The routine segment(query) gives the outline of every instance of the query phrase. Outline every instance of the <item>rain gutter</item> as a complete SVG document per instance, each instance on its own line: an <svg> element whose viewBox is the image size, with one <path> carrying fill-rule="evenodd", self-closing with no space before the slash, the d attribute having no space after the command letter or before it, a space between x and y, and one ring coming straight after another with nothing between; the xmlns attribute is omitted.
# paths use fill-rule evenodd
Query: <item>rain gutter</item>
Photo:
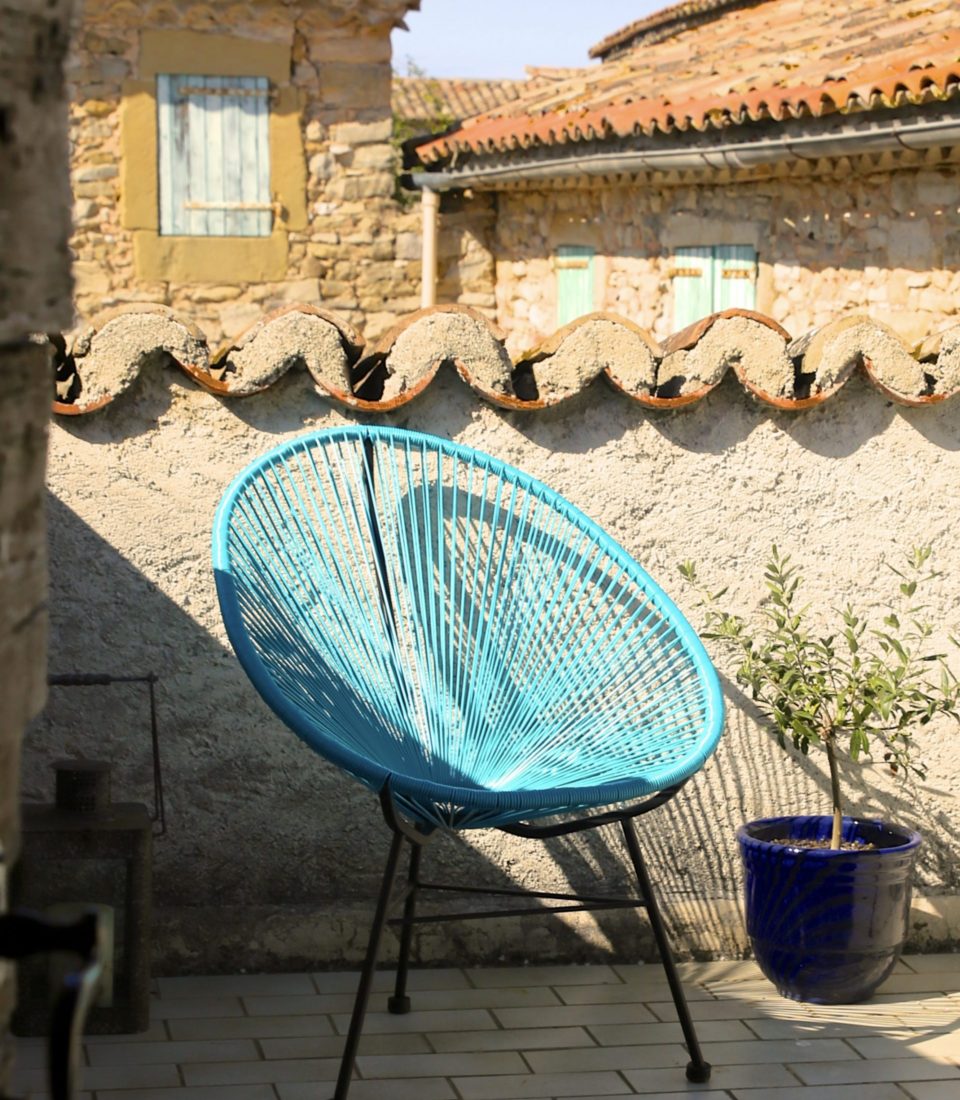
<svg viewBox="0 0 960 1100"><path fill-rule="evenodd" d="M724 142L672 149L654 148L591 153L530 161L525 164L502 164L474 167L470 163L461 169L411 173L412 188L440 192L478 185L588 176L699 169L750 168L766 164L903 150L921 150L933 147L960 144L960 118L954 115L915 120L892 119L864 126L847 123L833 132L778 136L747 141Z"/></svg>

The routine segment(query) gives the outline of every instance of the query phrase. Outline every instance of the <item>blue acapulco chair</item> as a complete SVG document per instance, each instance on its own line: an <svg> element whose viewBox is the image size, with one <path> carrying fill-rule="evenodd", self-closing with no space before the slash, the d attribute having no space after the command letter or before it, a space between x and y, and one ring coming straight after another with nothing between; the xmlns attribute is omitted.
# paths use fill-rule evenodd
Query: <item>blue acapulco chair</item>
<svg viewBox="0 0 960 1100"><path fill-rule="evenodd" d="M546 838L619 823L638 882L638 897L623 899L493 889L489 893L551 899L561 906L516 912L642 907L647 910L689 1051L688 1079L705 1082L711 1072L699 1046L634 830L633 818L665 803L704 764L720 737L724 713L717 677L696 635L651 577L596 525L549 488L492 457L442 439L394 428L350 426L310 434L276 447L242 471L223 497L214 524L214 567L222 614L237 656L255 686L277 715L313 749L378 793L392 839L335 1095L346 1098L403 843L411 852L400 930L399 961L390 1011L407 1012L406 978L414 923L435 918L417 915L417 894L437 887L419 879L420 852L430 839L448 830L495 828L523 837ZM506 915L502 910L463 917Z"/></svg>

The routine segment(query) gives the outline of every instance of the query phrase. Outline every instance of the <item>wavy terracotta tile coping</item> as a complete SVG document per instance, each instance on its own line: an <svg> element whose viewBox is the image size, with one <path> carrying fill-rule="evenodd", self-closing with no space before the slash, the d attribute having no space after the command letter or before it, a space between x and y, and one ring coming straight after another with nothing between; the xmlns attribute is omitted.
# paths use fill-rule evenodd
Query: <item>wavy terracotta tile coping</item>
<svg viewBox="0 0 960 1100"><path fill-rule="evenodd" d="M62 402L58 400L52 401L52 412L57 415L66 416L80 416L95 412L105 407L113 401L113 395L107 395L86 405L80 405Z"/></svg>
<svg viewBox="0 0 960 1100"><path fill-rule="evenodd" d="M429 386L443 361L452 361L461 378L486 401L511 411L536 411L562 403L602 373L613 388L644 408L668 410L690 406L717 386L730 362L742 386L760 402L777 410L800 411L823 403L838 391L860 364L877 390L903 406L930 406L960 393L960 325L931 336L912 352L889 326L864 316L846 315L794 340L772 319L754 311L734 309L708 316L659 345L645 329L616 314L598 313L579 318L512 362L506 352L502 333L480 312L458 304L432 307L407 316L379 340L370 355L362 357L363 337L340 317L304 303L277 310L247 332L262 334L293 312L321 320L322 348L334 351L350 386L338 386L314 363L311 373L321 394L354 411L381 414L406 406ZM145 355L193 347L197 362L174 361L204 388L223 397L241 396L267 388L253 377L240 392L205 366L207 354L202 334L166 307L137 305L100 316L101 329L87 328L75 344L76 358L62 357L74 366L82 387L85 356L98 353L97 337L113 321L134 313L147 319L143 325L130 324L133 336L128 344L114 330L100 348L118 356L118 366L110 367L122 385L120 392L133 384ZM699 348L702 354L694 375L710 376L710 383L674 397L657 396L658 375L670 355ZM781 373L791 370L823 388L802 398L769 393L760 380L771 355L782 360ZM354 392L379 369L402 390L383 399L371 399ZM95 392L95 398L88 403L53 401L57 415L80 416L106 407L116 395ZM754 347L748 330L712 343L708 338L715 325L741 320L768 334ZM264 364L265 378L275 381L296 361L310 362L302 354L285 356L282 343L271 352L279 361ZM522 370L539 376L540 396L531 400L518 396L513 385ZM551 359L562 357L565 349L568 358L556 380L549 377ZM728 359L745 339L750 351ZM634 354L634 380L620 364L629 363ZM148 323L158 315L172 327ZM558 382L552 394L543 390L552 380ZM160 339L160 344L145 342L147 336ZM586 361L582 370L576 362L577 355ZM231 348L245 345L242 337Z"/></svg>
<svg viewBox="0 0 960 1100"><path fill-rule="evenodd" d="M139 375L141 363L145 356L162 352L191 375L205 370L209 355L205 335L194 323L169 307L156 303L129 303L102 312L74 338L70 353L63 358L72 362L82 390L78 401L71 402L53 401L53 411L63 415L80 415L104 408L133 385ZM83 402L84 360L96 359L98 354L109 361L111 357L109 342L111 338L121 346L128 361L114 388L90 401ZM137 328L152 321L166 330L159 333L139 333ZM110 330L120 327L120 336ZM105 340L108 345L105 350L102 346Z"/></svg>
<svg viewBox="0 0 960 1100"><path fill-rule="evenodd" d="M249 396L269 388L288 368L271 361L268 355L264 356L261 382L254 376L241 382L238 375L231 376L231 357L243 351L256 355L258 342L269 340L271 325L295 314L320 319L335 328L346 360L346 368L350 369L362 355L365 344L363 337L353 326L334 313L307 303L294 303L276 309L246 329L235 339L221 346L213 357L210 371L198 372L186 368L187 372L209 391L220 395ZM328 377L324 376L310 358L305 356L304 361L316 384L325 391L339 392ZM218 378L213 371L222 372Z"/></svg>
<svg viewBox="0 0 960 1100"><path fill-rule="evenodd" d="M465 337L487 342L488 348L474 348L474 359L486 352L492 361L495 352L497 363L487 363L494 369L500 364L504 378L504 386L509 383L510 362L503 348L504 334L487 317L471 307L453 304L425 307L405 318L381 337L372 354L358 365L358 374L369 363L367 373L354 384L354 391L358 390L379 370L387 371L400 365L390 361L400 352L404 337L415 337L418 329L429 327L433 319L460 318L468 325ZM457 348L446 343L450 336L441 332L436 335L441 339L436 348L426 360L426 369L416 375L412 385L403 388L402 392L385 400L364 400L358 396L334 395L336 399L351 407L371 411L390 411L410 402L428 386L444 361L451 361L463 380L485 399L504 407L516 407L517 398L486 385L476 372L471 370L465 347ZM521 402L522 407L531 407L531 402Z"/></svg>

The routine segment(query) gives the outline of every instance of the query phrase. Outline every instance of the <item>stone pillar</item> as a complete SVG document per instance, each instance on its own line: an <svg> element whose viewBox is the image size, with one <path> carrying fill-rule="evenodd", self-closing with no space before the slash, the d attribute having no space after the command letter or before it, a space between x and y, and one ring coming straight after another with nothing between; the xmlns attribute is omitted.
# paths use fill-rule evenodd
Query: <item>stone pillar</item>
<svg viewBox="0 0 960 1100"><path fill-rule="evenodd" d="M24 726L44 704L46 675L46 558L43 498L48 416L52 392L49 347L28 338L30 333L58 331L71 325L69 251L70 205L66 108L63 67L68 38L71 0L0 0L0 259L0 837L8 864L16 857L20 743ZM14 993L9 969L0 972L0 1094L6 1094L9 1047L6 1034Z"/></svg>

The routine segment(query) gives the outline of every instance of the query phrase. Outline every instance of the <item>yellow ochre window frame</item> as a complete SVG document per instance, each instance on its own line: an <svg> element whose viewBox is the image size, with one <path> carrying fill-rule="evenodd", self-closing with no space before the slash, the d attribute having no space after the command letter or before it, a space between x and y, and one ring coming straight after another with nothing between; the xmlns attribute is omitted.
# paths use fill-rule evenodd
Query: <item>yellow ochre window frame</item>
<svg viewBox="0 0 960 1100"><path fill-rule="evenodd" d="M136 275L139 279L177 283L230 282L267 282L285 279L288 268L288 234L307 229L306 172L300 121L300 95L290 83L290 48L286 45L262 42L231 36L183 31L148 31L141 34L138 80L124 82L121 118L121 225L132 232ZM200 76L267 77L271 90L269 124L270 190L277 211L269 237L216 237L160 235L157 102L157 76L173 72Z"/></svg>

